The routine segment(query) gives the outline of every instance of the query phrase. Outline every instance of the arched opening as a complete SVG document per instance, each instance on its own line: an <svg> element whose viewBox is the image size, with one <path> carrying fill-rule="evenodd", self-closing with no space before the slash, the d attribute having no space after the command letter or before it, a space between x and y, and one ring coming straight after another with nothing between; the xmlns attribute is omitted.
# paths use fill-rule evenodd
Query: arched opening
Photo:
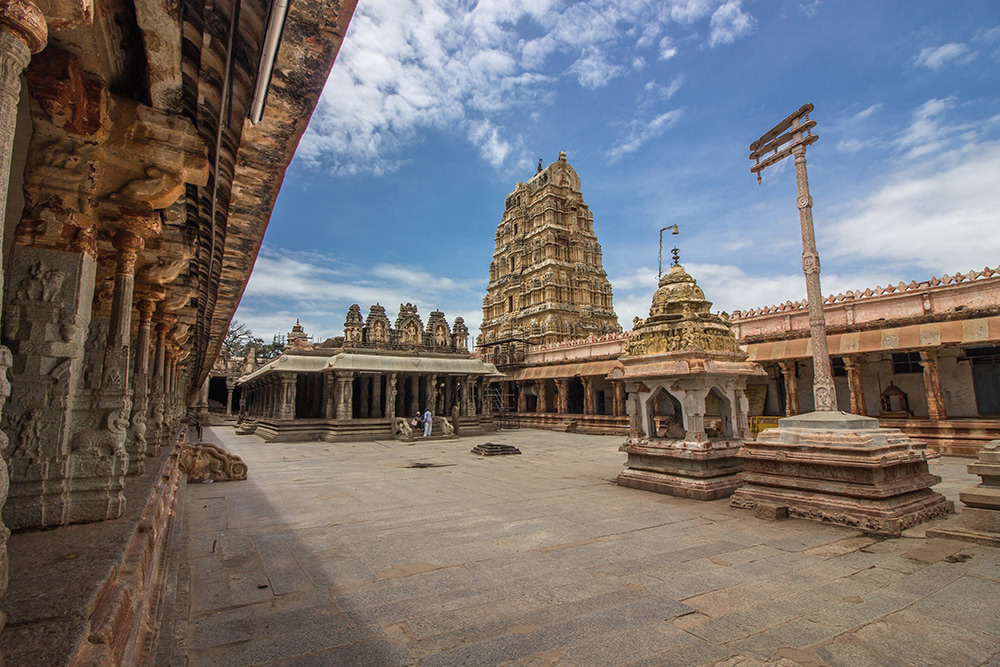
<svg viewBox="0 0 1000 667"><path fill-rule="evenodd" d="M713 387L705 398L705 433L710 439L717 438L731 438L735 436L735 431L732 417L733 413L731 401L717 387Z"/></svg>
<svg viewBox="0 0 1000 667"><path fill-rule="evenodd" d="M661 386L647 399L645 412L647 419L644 428L646 437L660 437L674 439L680 439L684 437L685 433L683 414L681 403L674 395Z"/></svg>

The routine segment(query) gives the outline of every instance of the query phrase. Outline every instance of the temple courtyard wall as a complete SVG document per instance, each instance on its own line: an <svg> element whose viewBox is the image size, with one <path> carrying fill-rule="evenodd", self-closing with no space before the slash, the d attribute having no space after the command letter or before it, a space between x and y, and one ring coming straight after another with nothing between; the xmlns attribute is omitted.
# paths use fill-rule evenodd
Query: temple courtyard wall
<svg viewBox="0 0 1000 667"><path fill-rule="evenodd" d="M179 504L179 538L166 568L160 641L154 648L155 664L168 664L184 655L190 665L241 665L290 660L307 664L451 665L462 664L729 664L781 660L804 664L981 664L1000 659L1000 622L994 608L1000 589L1000 549L926 536L927 523L895 539L878 539L849 528L793 519L770 523L728 506L727 500L697 501L617 486L614 481L624 462L620 436L590 436L523 429L446 441L299 442L278 444L225 427L210 427L205 438L242 457L251 470L248 480L212 485L189 483ZM953 500L977 478L966 473L966 460L944 457L930 461L931 471L945 479L934 488ZM486 441L515 445L520 456L478 457L469 449ZM13 536L12 554L19 554L21 535ZM12 579L24 563L14 557Z"/></svg>

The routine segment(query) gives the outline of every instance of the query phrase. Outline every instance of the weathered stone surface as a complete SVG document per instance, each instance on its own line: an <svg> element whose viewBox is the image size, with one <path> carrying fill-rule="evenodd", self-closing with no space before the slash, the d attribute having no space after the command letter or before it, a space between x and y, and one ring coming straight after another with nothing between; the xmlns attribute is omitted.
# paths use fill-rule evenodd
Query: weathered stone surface
<svg viewBox="0 0 1000 667"><path fill-rule="evenodd" d="M177 452L178 464L179 469L188 475L189 481L235 481L247 479L248 467L239 456L232 455L217 445L202 442L195 444L181 446Z"/></svg>
<svg viewBox="0 0 1000 667"><path fill-rule="evenodd" d="M927 533L943 537L951 537L994 546L1000 546L1000 440L993 440L983 445L980 451L978 462L967 466L968 473L981 477L981 483L973 487L966 488L958 495L964 506L961 513L963 527L948 525L933 529Z"/></svg>
<svg viewBox="0 0 1000 667"><path fill-rule="evenodd" d="M745 392L747 376L764 374L758 365L746 362L746 354L739 350L736 339L723 317L710 312L711 305L694 279L676 262L654 292L648 320L637 320L620 367L612 370L611 377L624 382L629 394L630 437L620 449L628 454L626 469L618 477L618 484L701 500L712 500L730 495L741 484L737 476L743 466L737 454L748 432L748 402ZM708 409L710 398L715 408Z"/></svg>
<svg viewBox="0 0 1000 667"><path fill-rule="evenodd" d="M755 441L746 442L740 453L746 470L739 475L744 485L733 494L731 506L753 509L761 503L787 507L791 516L851 526L876 534L898 535L907 528L953 512L953 503L930 489L940 478L928 472L926 450L895 429L855 428L859 422L863 425L877 420L838 413L824 413L815 419L806 416L783 420L797 426L764 430Z"/></svg>

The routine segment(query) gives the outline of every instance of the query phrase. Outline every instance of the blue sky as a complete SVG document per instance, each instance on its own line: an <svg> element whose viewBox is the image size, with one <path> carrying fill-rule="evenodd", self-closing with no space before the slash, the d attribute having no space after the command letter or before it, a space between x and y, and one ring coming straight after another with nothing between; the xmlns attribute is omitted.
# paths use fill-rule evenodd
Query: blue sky
<svg viewBox="0 0 1000 667"><path fill-rule="evenodd" d="M348 305L383 303L393 320L400 303L416 303L424 320L433 308L464 318L475 336L505 195L533 174L539 157L549 165L563 149L580 176L614 292L614 306L625 330L636 315L645 317L656 282L658 229L679 223L681 259L719 310L746 309L805 297L792 161L764 171L761 186L749 172L748 145L804 102L814 103L819 140L807 153L824 294L1000 265L1000 3L917 1L598 0L572 3L553 0L361 0L319 105L286 176L255 269L236 317L264 338L289 330L297 317L316 340L341 334Z"/></svg>

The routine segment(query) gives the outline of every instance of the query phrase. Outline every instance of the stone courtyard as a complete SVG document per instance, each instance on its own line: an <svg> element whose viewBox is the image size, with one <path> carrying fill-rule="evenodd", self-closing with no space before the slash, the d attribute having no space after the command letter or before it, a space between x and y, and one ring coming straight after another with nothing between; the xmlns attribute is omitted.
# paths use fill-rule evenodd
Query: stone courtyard
<svg viewBox="0 0 1000 667"><path fill-rule="evenodd" d="M337 665L528 665L865 664L997 664L1000 659L1000 549L924 536L928 523L889 541L868 537L855 530L799 520L765 522L728 506L728 499L703 502L616 486L624 460L618 436L591 436L524 430L406 445L397 441L266 444L255 435L237 436L231 427L212 427L204 436L243 458L251 469L248 481L188 485L164 597L167 605L156 663L203 665L296 664ZM973 482L960 458L933 459L930 471L945 478L936 488L951 499ZM484 442L512 444L524 453L518 456L476 457L469 449Z"/></svg>

